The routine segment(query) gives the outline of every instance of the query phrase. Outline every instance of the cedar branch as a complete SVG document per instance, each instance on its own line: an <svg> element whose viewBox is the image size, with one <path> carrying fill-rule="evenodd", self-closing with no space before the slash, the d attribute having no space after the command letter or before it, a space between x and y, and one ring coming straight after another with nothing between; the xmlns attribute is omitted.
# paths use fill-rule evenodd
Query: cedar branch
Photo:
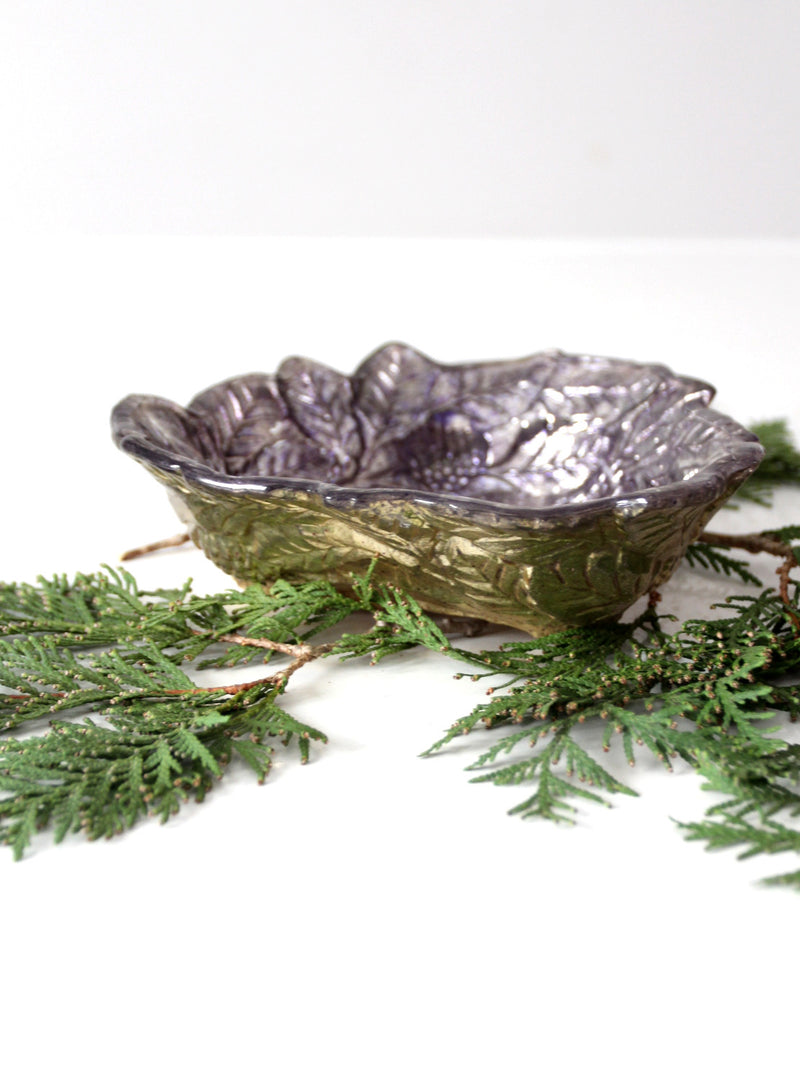
<svg viewBox="0 0 800 1067"><path fill-rule="evenodd" d="M800 617L793 611L789 591L790 571L799 564L794 551L789 544L767 533L736 535L722 534L705 531L698 536L697 540L715 547L744 550L752 554L766 553L783 558L776 572L779 578L778 591L796 630L800 634Z"/></svg>

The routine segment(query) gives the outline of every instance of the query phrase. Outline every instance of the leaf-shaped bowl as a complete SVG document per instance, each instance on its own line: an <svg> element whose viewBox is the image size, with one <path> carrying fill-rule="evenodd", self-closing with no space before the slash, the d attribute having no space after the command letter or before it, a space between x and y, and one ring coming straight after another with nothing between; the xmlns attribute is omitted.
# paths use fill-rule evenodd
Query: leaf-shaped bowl
<svg viewBox="0 0 800 1067"><path fill-rule="evenodd" d="M375 578L402 587L430 611L485 620L539 634L618 618L639 596L666 580L713 513L759 463L764 452L753 434L709 407L714 388L658 365L549 352L511 361L440 365L404 344L392 343L371 354L349 378L308 359L289 357L273 373L234 377L199 394L186 408L156 396L130 395L114 408L111 425L116 443L166 485L178 513L209 558L242 583L327 579L343 589L375 561Z"/></svg>

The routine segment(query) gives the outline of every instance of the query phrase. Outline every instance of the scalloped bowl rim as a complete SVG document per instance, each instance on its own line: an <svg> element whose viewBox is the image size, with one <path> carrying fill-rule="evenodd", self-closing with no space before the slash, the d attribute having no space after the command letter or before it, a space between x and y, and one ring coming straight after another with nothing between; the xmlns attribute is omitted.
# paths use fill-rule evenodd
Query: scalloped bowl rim
<svg viewBox="0 0 800 1067"><path fill-rule="evenodd" d="M246 498L268 497L276 491L318 495L329 506L340 509L379 502L408 503L460 513L467 517L492 515L529 521L585 517L612 511L626 512L669 503L691 504L718 499L736 476L755 469L765 454L757 437L734 419L708 406L717 390L707 382L675 373L662 362L648 363L611 357L582 356L551 350L536 355L568 358L665 372L674 381L685 383L690 393L706 394L708 399L687 409L686 418L698 418L714 424L729 437L730 452L685 478L623 495L610 494L590 500L531 506L490 501L465 494L379 486L355 488L302 477L267 476L261 477L230 475L198 461L151 443L135 423L135 410L142 402L164 402L165 398L147 394L130 394L114 406L111 417L113 439L119 448L136 459L165 473L180 474L187 482L216 493L221 491ZM457 362L442 364L424 355L426 362L443 371L527 362L531 359ZM247 375L235 375L223 381L233 381ZM182 406L166 400L177 409Z"/></svg>

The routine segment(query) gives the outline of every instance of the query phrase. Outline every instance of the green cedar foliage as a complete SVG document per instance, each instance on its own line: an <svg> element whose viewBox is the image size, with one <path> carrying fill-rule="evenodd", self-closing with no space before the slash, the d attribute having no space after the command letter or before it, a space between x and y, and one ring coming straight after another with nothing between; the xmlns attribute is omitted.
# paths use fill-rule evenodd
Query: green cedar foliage
<svg viewBox="0 0 800 1067"><path fill-rule="evenodd" d="M307 760L311 741L326 741L323 733L290 717L277 702L287 680L281 670L256 683L205 688L186 674L180 665L191 660L196 667L235 666L255 657L268 661L273 651L257 645L221 645L234 632L249 639L300 646L299 629L305 638L353 613L354 601L319 583L295 588L280 582L269 594L259 587L207 597L192 596L188 584L178 590L140 591L130 573L108 569L105 573L0 586L0 688L0 727L5 734L44 719L51 727L41 736L4 738L0 747L0 837L20 857L36 831L51 826L58 842L69 832L83 829L91 839L123 831L148 812L166 820L190 797L201 801L233 757L244 761L262 782L272 765L274 737L295 745L302 761Z"/></svg>
<svg viewBox="0 0 800 1067"><path fill-rule="evenodd" d="M704 568L729 577L737 577L746 584L761 586L762 582L752 571L747 563L733 557L728 552L698 541L688 546L685 558L690 565Z"/></svg>
<svg viewBox="0 0 800 1067"><path fill-rule="evenodd" d="M786 485L800 486L800 454L793 441L785 420L772 420L753 424L750 428L758 437L765 450L765 456L758 468L739 489L735 500L750 501L766 506L770 505L774 489Z"/></svg>
<svg viewBox="0 0 800 1067"><path fill-rule="evenodd" d="M476 652L455 646L410 598L393 588L380 588L362 579L348 597L326 583L278 584L269 594L259 587L200 598L188 589L142 592L128 573L109 570L98 575L1 586L0 724L6 736L0 744L0 836L20 857L37 831L50 826L57 840L82 828L90 838L113 835L149 813L166 820L190 797L201 801L232 759L242 760L262 782L271 767L275 737L295 746L302 761L323 733L290 717L279 705L290 672L280 670L259 681L204 688L183 666L224 668L279 654L271 645L345 658L368 656L374 661L420 645L468 664L473 681L492 680L487 700L452 725L426 756L481 726L498 735L470 765L475 781L530 786L531 794L511 811L571 823L585 801L608 803L613 794L634 792L607 769L582 724L600 721L603 751L619 744L631 765L643 746L669 768L676 759L693 766L711 789L728 797L710 808L705 820L685 826L688 836L711 847L738 846L748 854L800 850L800 833L791 822L800 811L800 746L781 739L775 728L800 713L800 637L791 616L798 604L796 588L789 608L773 590L728 598L728 614L713 620L689 620L671 634L652 607L630 623L575 630ZM356 611L371 611L374 625L362 634L346 634L332 645L309 646L309 639ZM50 723L44 734L16 736L38 720ZM260 644L226 644L232 634ZM782 879L800 888L800 871Z"/></svg>

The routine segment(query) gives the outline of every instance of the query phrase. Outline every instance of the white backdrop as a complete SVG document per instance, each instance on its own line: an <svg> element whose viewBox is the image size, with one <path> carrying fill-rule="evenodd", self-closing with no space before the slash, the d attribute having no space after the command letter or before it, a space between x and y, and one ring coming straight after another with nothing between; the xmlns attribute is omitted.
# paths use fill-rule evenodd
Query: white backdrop
<svg viewBox="0 0 800 1067"><path fill-rule="evenodd" d="M531 0L145 0L3 1L0 5L0 227L52 231L481 236L795 236L799 234L800 6L795 0Z"/></svg>

